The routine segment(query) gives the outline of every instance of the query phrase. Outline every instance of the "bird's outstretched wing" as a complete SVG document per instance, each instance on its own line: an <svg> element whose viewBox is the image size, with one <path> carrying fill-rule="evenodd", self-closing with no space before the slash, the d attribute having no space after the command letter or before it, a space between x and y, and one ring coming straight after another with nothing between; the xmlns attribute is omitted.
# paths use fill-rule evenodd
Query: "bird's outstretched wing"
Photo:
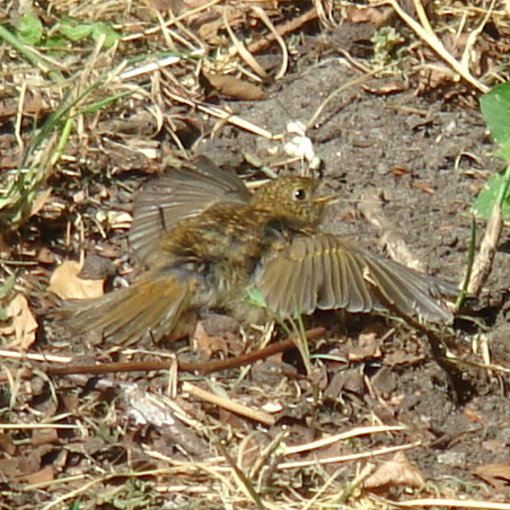
<svg viewBox="0 0 510 510"><path fill-rule="evenodd" d="M214 204L219 203L238 202L243 203L249 201L250 193L242 181L233 171L219 168L204 156L200 156L193 161L194 167L170 168L165 176L149 182L140 193L135 203L133 222L129 235L130 245L139 258L150 265L150 255L158 248L161 236L172 229L178 221L198 214Z"/></svg>
<svg viewBox="0 0 510 510"><path fill-rule="evenodd" d="M452 315L440 302L441 296L451 296L456 294L455 287L428 275L417 272L388 259L358 248L345 240L330 234L295 237L287 247L270 253L258 276L256 285L271 310L279 317L291 316L298 313L309 314L318 309L328 310L341 309L351 312L394 311L407 317L418 316L432 322L447 323L452 321Z"/></svg>

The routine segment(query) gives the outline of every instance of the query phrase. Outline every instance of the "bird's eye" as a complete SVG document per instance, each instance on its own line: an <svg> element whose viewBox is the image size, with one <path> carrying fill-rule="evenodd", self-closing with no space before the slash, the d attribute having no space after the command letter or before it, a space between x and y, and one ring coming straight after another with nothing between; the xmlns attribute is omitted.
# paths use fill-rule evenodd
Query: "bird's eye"
<svg viewBox="0 0 510 510"><path fill-rule="evenodd" d="M305 199L306 197L306 191L302 188L298 188L294 190L294 198L297 200L301 201Z"/></svg>

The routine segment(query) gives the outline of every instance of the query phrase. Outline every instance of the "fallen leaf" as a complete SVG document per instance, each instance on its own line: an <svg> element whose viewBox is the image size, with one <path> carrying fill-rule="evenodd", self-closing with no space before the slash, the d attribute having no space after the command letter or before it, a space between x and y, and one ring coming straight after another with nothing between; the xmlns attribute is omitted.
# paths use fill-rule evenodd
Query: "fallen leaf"
<svg viewBox="0 0 510 510"><path fill-rule="evenodd" d="M9 335L14 335L14 340L9 347L15 347L25 351L35 340L35 336L38 325L29 307L28 301L25 296L21 294L17 294L12 300L6 309L7 317L11 319L11 323L7 326L0 328L0 334Z"/></svg>
<svg viewBox="0 0 510 510"><path fill-rule="evenodd" d="M55 476L54 469L53 465L48 465L37 471L25 476L24 479L28 484L34 484L47 483L53 480Z"/></svg>
<svg viewBox="0 0 510 510"><path fill-rule="evenodd" d="M105 280L101 279L83 279L78 277L82 267L81 264L74 261L64 261L61 265L56 268L51 277L48 290L52 292L63 299L83 299L99 297L104 294L103 286Z"/></svg>
<svg viewBox="0 0 510 510"><path fill-rule="evenodd" d="M377 27L381 25L387 17L387 14L382 11L378 8L369 7L367 8L360 8L354 5L345 7L345 20L354 23L371 23Z"/></svg>
<svg viewBox="0 0 510 510"><path fill-rule="evenodd" d="M49 428L45 429L34 429L32 432L31 444L34 447L47 444L58 443L59 441L57 430L53 428Z"/></svg>
<svg viewBox="0 0 510 510"><path fill-rule="evenodd" d="M192 340L194 345L196 345L198 351L204 354L209 360L215 352L222 352L225 356L228 352L228 348L224 338L220 336L215 336L209 335L201 321L199 321L196 326Z"/></svg>
<svg viewBox="0 0 510 510"><path fill-rule="evenodd" d="M0 474L3 479L11 480L15 478L20 476L20 469L18 459L14 458L2 458L0 461Z"/></svg>
<svg viewBox="0 0 510 510"><path fill-rule="evenodd" d="M510 481L510 465L506 464L487 464L477 467L473 472L473 473L491 485L501 491L503 485L502 480L508 484Z"/></svg>
<svg viewBox="0 0 510 510"><path fill-rule="evenodd" d="M374 323L362 331L359 336L356 344L349 348L348 358L352 361L361 361L370 358L380 358L382 354L379 344L379 340L381 337L381 329L380 324Z"/></svg>
<svg viewBox="0 0 510 510"><path fill-rule="evenodd" d="M397 452L393 458L379 466L374 473L365 480L364 487L371 490L385 488L389 486L402 485L415 488L419 488L425 483L425 479L421 471L416 467L410 463L406 455L402 452Z"/></svg>
<svg viewBox="0 0 510 510"><path fill-rule="evenodd" d="M6 452L9 456L13 456L16 452L16 446L10 434L2 433L0 433L0 451L2 452Z"/></svg>
<svg viewBox="0 0 510 510"><path fill-rule="evenodd" d="M231 76L223 75L215 75L202 71L202 76L209 85L220 94L233 99L242 100L257 100L265 97L265 92L259 87L250 83Z"/></svg>
<svg viewBox="0 0 510 510"><path fill-rule="evenodd" d="M378 80L374 80L374 82L362 86L364 90L373 94L380 95L388 95L393 94L404 91L409 89L409 85L406 81L397 79L396 79L382 81Z"/></svg>
<svg viewBox="0 0 510 510"><path fill-rule="evenodd" d="M51 195L52 191L51 186L38 194L31 206L30 216L37 214L44 206Z"/></svg>

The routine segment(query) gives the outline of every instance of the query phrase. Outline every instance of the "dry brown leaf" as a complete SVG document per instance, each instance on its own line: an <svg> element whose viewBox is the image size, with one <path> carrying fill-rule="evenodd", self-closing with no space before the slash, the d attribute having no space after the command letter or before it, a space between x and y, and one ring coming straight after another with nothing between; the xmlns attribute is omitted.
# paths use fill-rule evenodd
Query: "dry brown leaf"
<svg viewBox="0 0 510 510"><path fill-rule="evenodd" d="M74 261L64 261L61 265L56 268L51 277L48 290L52 292L63 299L82 299L99 297L104 294L103 285L104 279L83 279L78 277L82 267L80 264Z"/></svg>
<svg viewBox="0 0 510 510"><path fill-rule="evenodd" d="M54 467L51 465L47 465L41 469L24 477L24 479L27 483L32 484L46 483L54 480L55 476Z"/></svg>
<svg viewBox="0 0 510 510"><path fill-rule="evenodd" d="M381 335L380 326L376 322L363 330L358 337L358 343L349 348L348 358L352 361L361 361L368 358L380 358L382 354L378 341Z"/></svg>
<svg viewBox="0 0 510 510"><path fill-rule="evenodd" d="M368 92L377 95L388 95L393 94L404 91L409 89L409 84L404 80L393 78L386 80L374 80L365 85L362 85L362 88Z"/></svg>
<svg viewBox="0 0 510 510"><path fill-rule="evenodd" d="M45 110L47 106L39 94L35 92L31 91L24 96L23 106L22 108L23 114L39 114ZM0 117L14 117L19 110L19 105L18 101L12 98L7 98L4 100L0 101Z"/></svg>
<svg viewBox="0 0 510 510"><path fill-rule="evenodd" d="M413 188L418 189L430 195L434 195L435 194L435 190L427 184L422 182L413 182L411 185Z"/></svg>
<svg viewBox="0 0 510 510"><path fill-rule="evenodd" d="M0 452L6 452L9 456L13 456L16 452L16 446L10 434L4 433L0 433ZM1 468L0 471L1 473Z"/></svg>
<svg viewBox="0 0 510 510"><path fill-rule="evenodd" d="M476 475L488 483L497 488L500 489L502 485L501 480L507 483L510 482L510 464L487 464L478 467L472 472Z"/></svg>
<svg viewBox="0 0 510 510"><path fill-rule="evenodd" d="M35 336L38 324L29 307L28 301L25 296L21 294L17 294L12 300L6 309L8 318L12 319L10 325L0 328L0 334L9 335L14 335L14 340L9 347L15 347L22 350L26 350L35 340Z"/></svg>
<svg viewBox="0 0 510 510"><path fill-rule="evenodd" d="M387 18L387 14L379 8L359 8L355 5L351 5L346 7L344 11L345 20L354 23L371 23L376 26L381 26Z"/></svg>
<svg viewBox="0 0 510 510"><path fill-rule="evenodd" d="M19 462L17 458L0 458L0 474L3 479L11 480L15 478L20 476L20 471Z"/></svg>
<svg viewBox="0 0 510 510"><path fill-rule="evenodd" d="M38 194L31 206L30 216L37 214L44 206L51 195L52 191L51 186Z"/></svg>
<svg viewBox="0 0 510 510"><path fill-rule="evenodd" d="M402 485L415 488L419 488L425 483L425 479L421 471L409 462L404 452L397 452L391 461L386 462L377 468L375 472L365 480L364 487L371 490L384 488L389 486Z"/></svg>
<svg viewBox="0 0 510 510"><path fill-rule="evenodd" d="M32 432L31 443L33 447L36 447L42 445L57 443L59 442L59 438L58 434L57 429L53 428L47 428L45 429L34 429Z"/></svg>
<svg viewBox="0 0 510 510"><path fill-rule="evenodd" d="M228 347L224 338L221 336L210 335L206 330L202 322L200 320L196 326L192 340L194 345L196 345L197 349L209 359L210 359L215 352L221 352L226 356L228 353Z"/></svg>
<svg viewBox="0 0 510 510"><path fill-rule="evenodd" d="M186 18L187 24L196 27L199 38L208 41L206 42L220 41L218 33L225 28L224 20L222 18L222 14L225 9L225 6L217 5L206 11L201 11L194 15L189 16ZM226 14L228 18L228 22L232 28L242 25L245 18L243 9L229 9Z"/></svg>
<svg viewBox="0 0 510 510"><path fill-rule="evenodd" d="M233 99L242 100L257 100L265 97L265 92L259 87L250 83L228 75L218 75L212 74L202 71L203 76L210 86L220 94Z"/></svg>

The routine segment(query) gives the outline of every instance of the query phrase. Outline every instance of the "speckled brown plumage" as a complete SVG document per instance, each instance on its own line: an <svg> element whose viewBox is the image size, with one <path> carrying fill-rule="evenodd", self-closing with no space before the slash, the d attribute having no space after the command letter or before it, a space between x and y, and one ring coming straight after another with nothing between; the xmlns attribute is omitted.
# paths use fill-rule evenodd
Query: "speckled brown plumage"
<svg viewBox="0 0 510 510"><path fill-rule="evenodd" d="M280 177L250 194L236 174L218 168L206 160L200 160L196 168L170 169L167 176L148 185L137 201L130 239L134 251L147 266L147 271L128 288L113 292L98 299L67 303L61 310L66 322L78 332L97 329L113 342L133 342L147 336L157 341L173 329L183 311L190 309L199 311L222 309L244 320L262 320L271 316L286 317L301 313L308 314L317 309L344 309L351 312L393 311L404 316L420 316L433 322L449 322L452 316L438 300L441 294L453 292L452 287L435 279L358 248L346 240L319 230L319 224L325 203L330 199L317 195L317 180L293 176ZM247 304L247 290L255 287L266 300L267 309Z"/></svg>

